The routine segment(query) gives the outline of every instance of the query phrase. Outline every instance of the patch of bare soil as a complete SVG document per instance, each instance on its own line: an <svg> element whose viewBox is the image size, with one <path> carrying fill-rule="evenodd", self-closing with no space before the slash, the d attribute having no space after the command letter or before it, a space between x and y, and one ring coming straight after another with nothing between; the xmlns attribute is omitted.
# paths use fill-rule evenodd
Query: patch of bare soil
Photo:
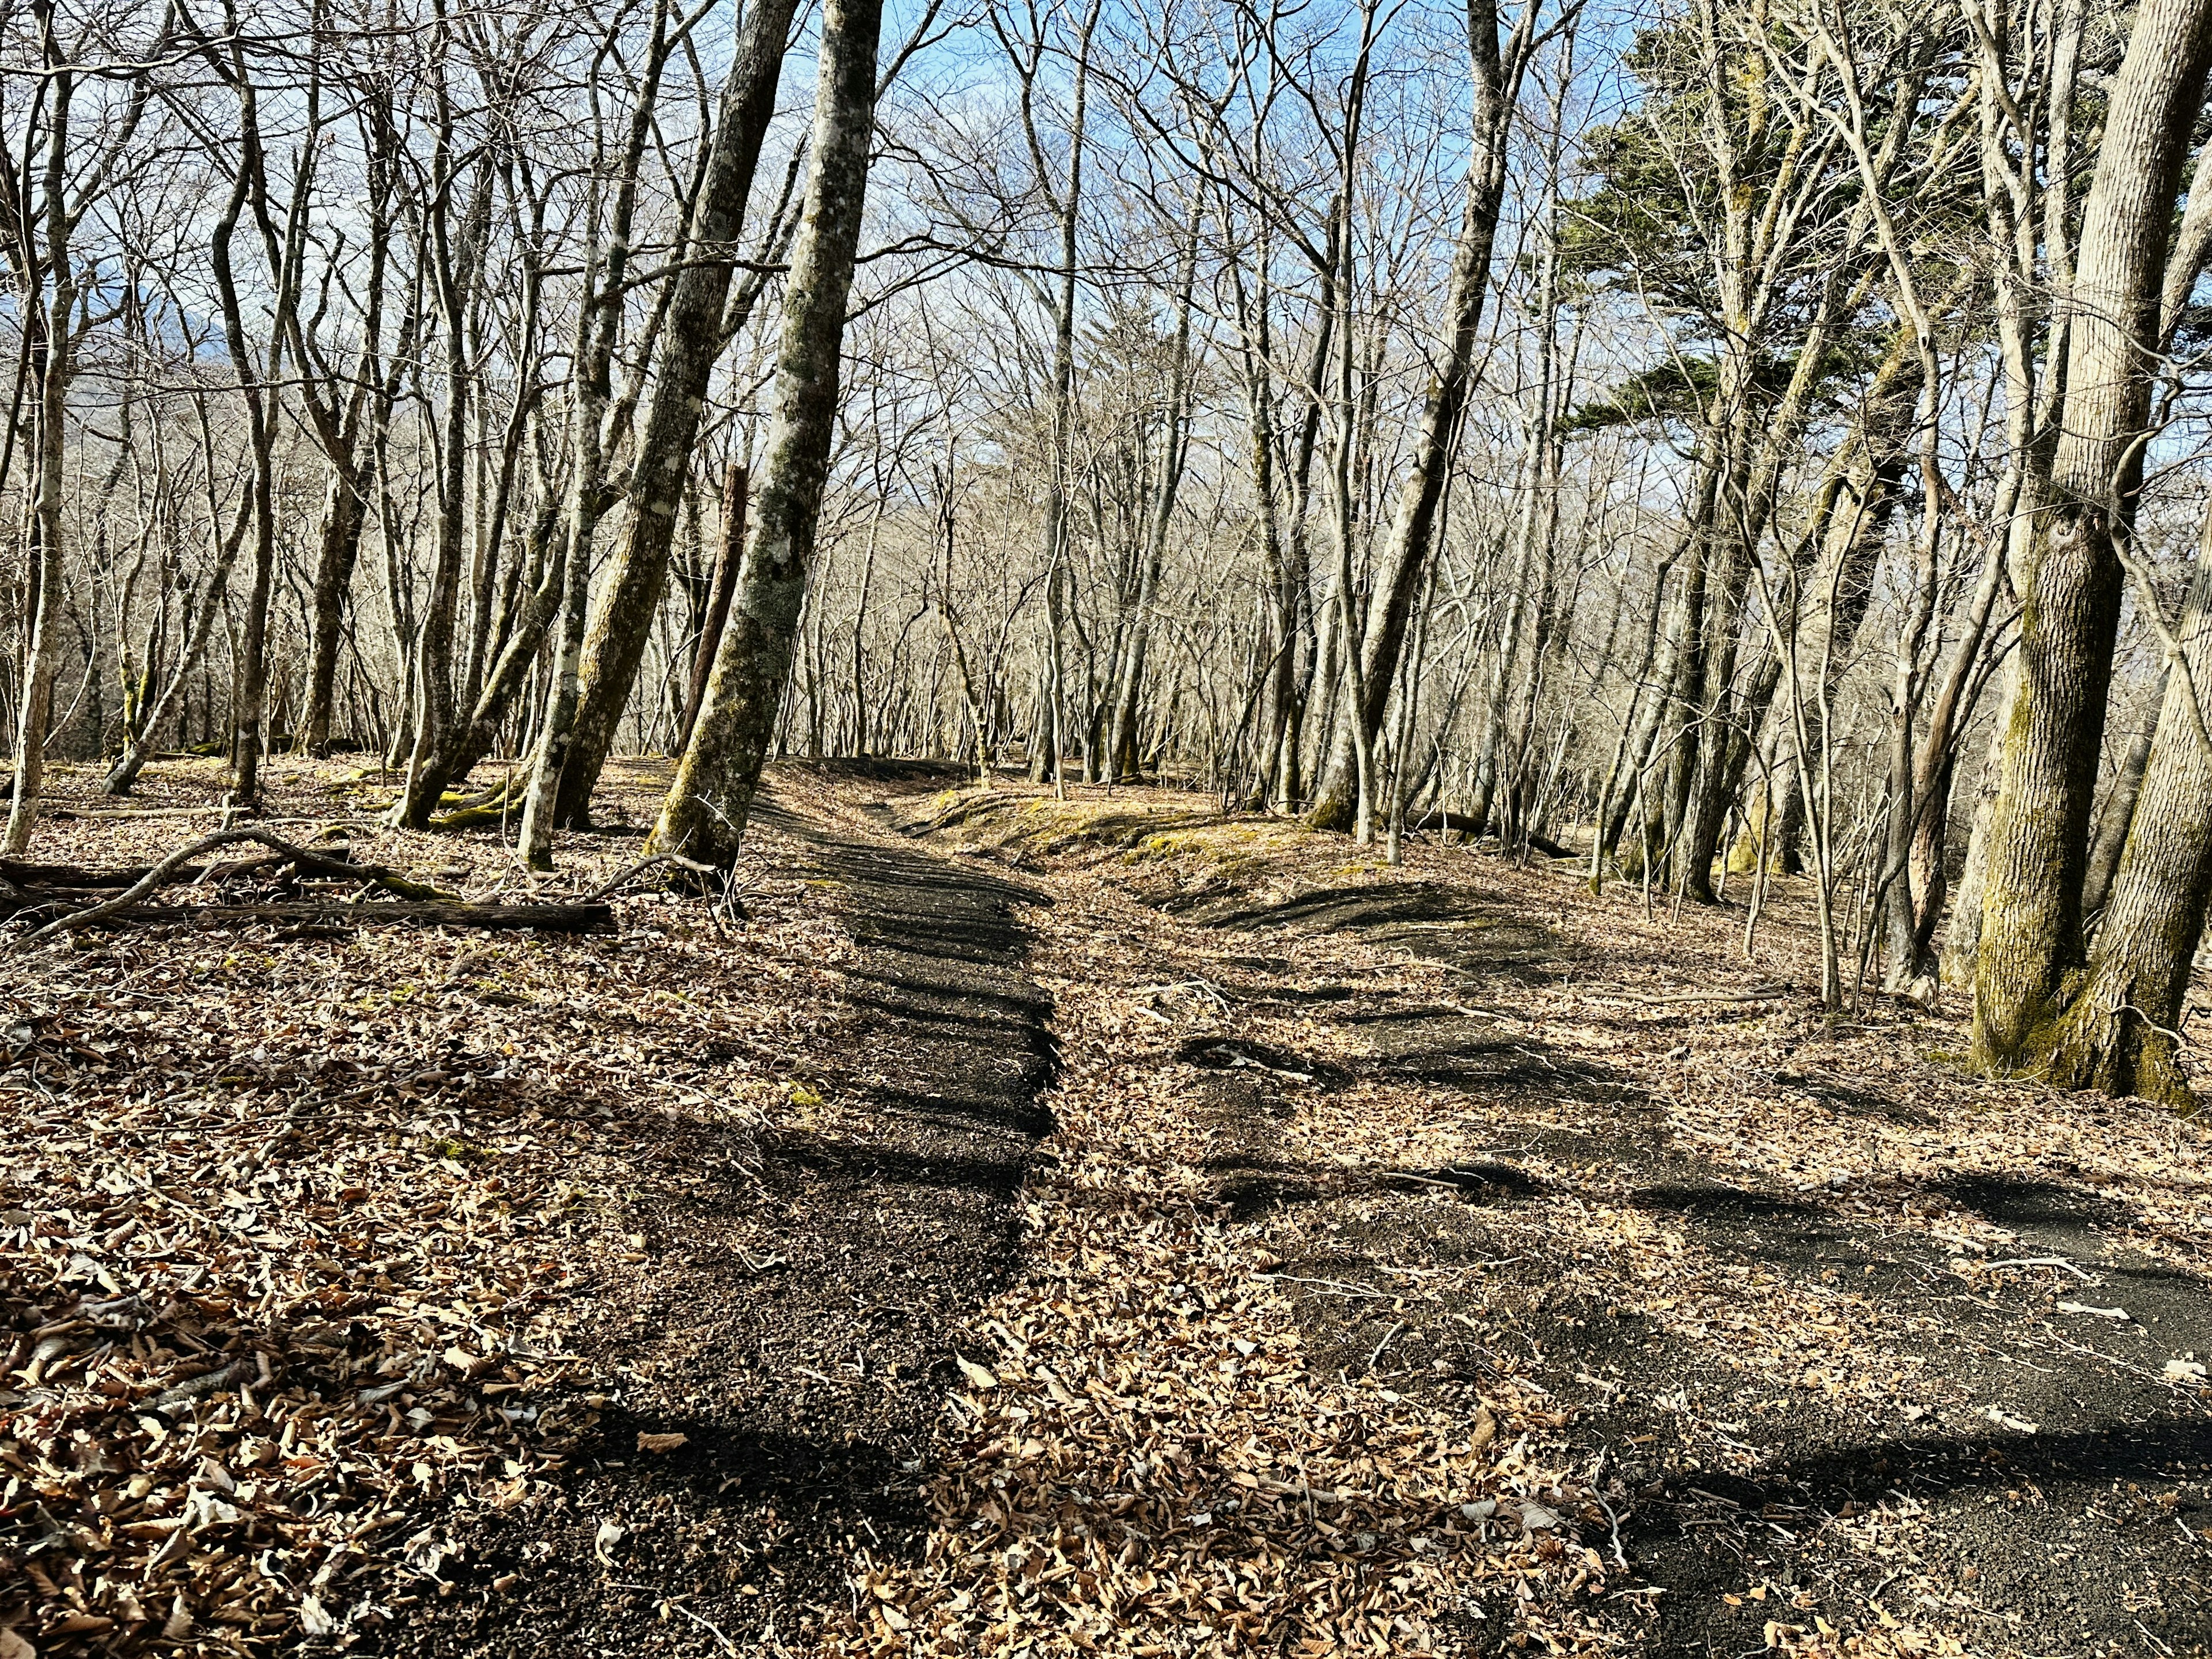
<svg viewBox="0 0 2212 1659"><path fill-rule="evenodd" d="M2205 1131L2154 1109L1966 1079L1942 1054L1965 1046L1961 1019L1871 996L1842 1020L1820 1015L1802 896L1785 886L1746 958L1741 906L1648 919L1632 891L1589 896L1573 871L1519 870L1458 848L1417 846L1401 870L1356 861L1344 842L1195 810L1188 798L1126 791L1060 804L1005 789L942 798L915 827L1019 869L1060 896L1039 957L1071 1033L1067 1094L1107 1084L1101 1104L1060 1107L1064 1177L1072 1136L1127 1138L1137 1115L1243 1294L1265 1285L1289 1302L1300 1372L1464 1435L1486 1405L1520 1458L1540 1464L1565 1549L1517 1570L1485 1548L1455 1560L1449 1592L1414 1579L1430 1619L1390 1626L1376 1652L1608 1643L1658 1655L2211 1652L2212 1433L2203 1378L2212 1352ZM1261 1586L1231 1595L1208 1645L1182 1645L1139 1620L1100 1650L1241 1651ZM1418 1562L1437 1540L1405 1516L1374 1547ZM1476 1462L1465 1478L1487 1492L1517 1484L1514 1463ZM1127 1611L1109 1595L1060 1583L1036 1595ZM948 1559L980 1490L969 1472L969 1509L939 1516ZM1271 1637L1345 1641L1342 1624L1294 1632L1260 1613ZM1104 1054L1077 1040L1086 1020L1114 1026Z"/></svg>
<svg viewBox="0 0 2212 1659"><path fill-rule="evenodd" d="M411 1631L394 1650L506 1655L704 1650L702 1644L810 1652L823 1614L848 1601L851 1561L861 1549L912 1553L924 1527L916 1491L924 1449L956 1369L960 1323L1014 1266L1019 1190L1032 1145L1051 1125L1036 1100L1051 1071L1047 1000L1020 969L1026 941L1009 913L1021 890L864 830L772 806L756 819L795 849L782 870L825 893L854 945L843 954L832 1003L837 1022L807 1042L787 1112L739 1149L694 1120L665 1119L632 1151L638 1181L623 1197L622 1220L640 1262L605 1283L581 1347L614 1386L596 1399L598 1437L572 1464L556 1513L490 1516L465 1536L468 1574L447 1616ZM794 805L808 793L802 776L784 781ZM482 1593L504 1579L516 1587L505 1597Z"/></svg>

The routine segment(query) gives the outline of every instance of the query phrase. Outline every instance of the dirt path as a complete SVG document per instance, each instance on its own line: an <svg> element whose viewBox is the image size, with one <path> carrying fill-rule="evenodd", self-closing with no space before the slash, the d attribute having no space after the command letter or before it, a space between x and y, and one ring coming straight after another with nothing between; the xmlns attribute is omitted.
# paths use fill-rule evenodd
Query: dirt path
<svg viewBox="0 0 2212 1659"><path fill-rule="evenodd" d="M342 936L160 927L41 956L33 998L0 994L0 1302L15 1368L0 1380L0 1657L342 1651L431 1655L1162 1656L1572 1653L2055 1656L2211 1653L2212 1136L2152 1109L1980 1083L1945 1061L1960 1024L1878 1000L1829 1021L1806 994L1806 920L1783 890L1747 962L1741 908L1647 916L1633 896L1422 842L1389 870L1340 841L1158 792L946 791L942 774L789 767L746 864L751 915L734 923L648 885L619 895L617 935L507 941L367 926ZM641 763L607 801L608 833L564 840L555 892L585 893L628 867L660 772ZM444 839L378 832L375 856L495 892L518 881L495 831ZM63 852L107 867L158 853L168 818L78 823ZM284 772L298 811L373 808L377 780ZM201 810L214 781L184 766L150 784Z"/></svg>
<svg viewBox="0 0 2212 1659"><path fill-rule="evenodd" d="M1883 1004L1835 1024L1735 955L1735 920L1643 926L1629 905L1455 854L1401 872L1334 865L1341 849L1251 845L1255 832L1141 795L1126 804L904 803L912 826L1054 892L1037 949L1068 1054L1053 1159L1032 1182L1029 1272L991 1308L998 1391L971 1390L938 1439L930 1559L884 1567L877 1650L1040 1652L1474 1651L1601 1643L1655 1655L2212 1652L2212 1431L2200 1368L2212 1355L2204 1132L2143 1108L1978 1085L1930 1056L1958 1028ZM1329 1392L1277 1410L1289 1440L1338 1413L1359 1413L1370 1443L1346 1480L1307 1481L1255 1426L1273 1389ZM1222 1514L1256 1479L1260 1492L1323 1489L1345 1511ZM1184 1460L1171 1492L1146 1485L1145 1446L1167 1435ZM1421 1458L1450 1466L1418 1500L1402 1483ZM1058 1398L1087 1369L1097 1421ZM1202 1320L1164 1346L1158 1325Z"/></svg>
<svg viewBox="0 0 2212 1659"><path fill-rule="evenodd" d="M821 1608L846 1601L851 1560L866 1547L913 1553L922 1529L916 1473L945 1393L960 1382L951 1354L966 1320L1016 1265L1018 1193L1031 1147L1051 1124L1037 1102L1053 1072L1045 998L1022 970L1028 940L1011 911L1026 896L1004 878L811 813L770 805L762 821L805 849L801 874L828 896L859 951L844 967L835 1020L772 1133L724 1146L695 1121L675 1121L634 1160L644 1172L623 1221L640 1261L603 1287L596 1329L580 1346L623 1387L599 1402L597 1441L574 1464L557 1510L535 1509L461 1533L442 1613L392 1644L408 1651L509 1656L726 1650L811 1652Z"/></svg>

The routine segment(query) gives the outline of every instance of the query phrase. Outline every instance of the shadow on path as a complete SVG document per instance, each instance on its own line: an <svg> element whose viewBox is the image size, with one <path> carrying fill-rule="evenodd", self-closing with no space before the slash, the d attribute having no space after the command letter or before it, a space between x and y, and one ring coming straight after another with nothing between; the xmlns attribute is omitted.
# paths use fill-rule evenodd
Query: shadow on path
<svg viewBox="0 0 2212 1659"><path fill-rule="evenodd" d="M631 1129L660 1178L629 1195L621 1223L647 1259L604 1285L601 1322L585 1343L599 1374L626 1380L597 1404L596 1442L574 1461L556 1510L483 1516L465 1533L449 1601L394 1647L435 1655L532 1656L746 1650L776 1641L806 1651L811 1607L845 1599L850 1561L863 1548L880 1559L917 1550L927 1531L916 1480L945 1390L955 1385L963 1327L1018 1266L1019 1190L1034 1143L1052 1127L1040 1098L1054 1074L1048 998L1023 972L1028 942L1014 908L1038 896L915 848L826 823L795 804L801 773L757 808L757 819L799 842L860 953L847 972L833 1051L801 1056L805 1084L830 1103L813 1114L795 1097L790 1121L765 1134L641 1110Z"/></svg>

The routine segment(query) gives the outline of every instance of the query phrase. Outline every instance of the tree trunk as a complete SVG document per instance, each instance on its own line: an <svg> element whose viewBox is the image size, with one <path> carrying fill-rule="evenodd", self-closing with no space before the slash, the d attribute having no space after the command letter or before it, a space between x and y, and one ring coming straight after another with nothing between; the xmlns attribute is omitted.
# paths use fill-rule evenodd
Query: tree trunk
<svg viewBox="0 0 2212 1659"><path fill-rule="evenodd" d="M1361 755L1370 750L1382 729L1413 600L1421 586L1474 368L1476 340L1490 284L1492 252L1504 198L1510 128L1525 47L1526 14L1509 50L1501 52L1496 0L1470 0L1468 15L1474 96L1472 140L1462 215L1449 277L1443 360L1425 399L1413 455L1368 601L1363 635L1346 644L1360 653L1352 678L1358 695L1346 699L1309 819L1317 829L1352 829L1360 797Z"/></svg>
<svg viewBox="0 0 2212 1659"><path fill-rule="evenodd" d="M2142 462L2167 246L2181 170L2212 50L2212 0L2146 0L2115 83L2080 238L2081 256L2071 299L2064 406L2052 475L2052 500L2043 517L2022 625L2019 673L1992 811L1976 984L1974 1058L1984 1068L2005 1073L2041 1065L2068 974L2083 963L2081 900L2087 873L2087 837L2120 607L2122 577L2113 540L2130 533Z"/></svg>
<svg viewBox="0 0 2212 1659"><path fill-rule="evenodd" d="M313 585L309 679L307 709L302 734L307 752L320 756L328 751L344 608L357 558L366 517L367 462L333 465Z"/></svg>
<svg viewBox="0 0 2212 1659"><path fill-rule="evenodd" d="M36 445L31 532L31 617L15 743L10 808L0 852L17 854L27 848L39 806L59 651L61 629L64 436L78 285L61 201L63 155L67 147L69 84L66 76L58 83L55 129L50 135L48 243L53 286L40 331L34 329L33 349L39 397L34 428Z"/></svg>
<svg viewBox="0 0 2212 1659"><path fill-rule="evenodd" d="M2175 1042L2212 892L2212 738L2205 732L2203 700L2212 678L2212 519L2209 522L2181 630L2184 658L2169 674L2153 742L2090 969L2051 1030L2041 1070L2060 1086L2094 1088L2113 1095L2139 1095L2183 1107L2192 1103Z"/></svg>
<svg viewBox="0 0 2212 1659"><path fill-rule="evenodd" d="M2090 857L2082 907L2085 919L2100 914L2110 892L2129 835L2131 821L2161 718L2166 692L2171 689L2170 676L2162 678L2160 696L2152 706L2121 762L2106 803Z"/></svg>
<svg viewBox="0 0 2212 1659"><path fill-rule="evenodd" d="M1160 477L1147 533L1130 635L1114 708L1108 761L1116 780L1135 781L1141 771L1135 736L1154 609L1188 452L1191 384L1190 331L1198 248L1198 211L1195 203L1182 252Z"/></svg>
<svg viewBox="0 0 2212 1659"><path fill-rule="evenodd" d="M863 215L876 97L876 59L883 0L825 0L817 89L811 168L787 291L772 426L753 531L741 569L732 615L716 655L705 702L648 846L727 866L738 853L787 683L793 640L805 589L837 413L846 309Z"/></svg>
<svg viewBox="0 0 2212 1659"><path fill-rule="evenodd" d="M636 682L665 586L677 515L712 374L725 346L724 318L757 165L769 122L796 0L761 0L746 13L743 34L723 89L710 155L687 238L689 264L677 278L665 325L666 340L632 471L628 529L601 589L602 597L585 641L581 688L555 810L558 823L573 826L587 820L591 796Z"/></svg>

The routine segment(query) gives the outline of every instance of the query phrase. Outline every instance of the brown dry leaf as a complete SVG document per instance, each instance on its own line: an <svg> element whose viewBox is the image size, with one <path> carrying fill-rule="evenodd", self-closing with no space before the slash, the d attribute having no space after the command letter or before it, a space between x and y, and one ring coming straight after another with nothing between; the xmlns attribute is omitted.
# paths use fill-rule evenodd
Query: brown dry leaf
<svg viewBox="0 0 2212 1659"><path fill-rule="evenodd" d="M689 1436L680 1432L666 1432L659 1433L640 1431L636 1437L636 1447L639 1451L652 1454L662 1454L678 1449L689 1443Z"/></svg>

